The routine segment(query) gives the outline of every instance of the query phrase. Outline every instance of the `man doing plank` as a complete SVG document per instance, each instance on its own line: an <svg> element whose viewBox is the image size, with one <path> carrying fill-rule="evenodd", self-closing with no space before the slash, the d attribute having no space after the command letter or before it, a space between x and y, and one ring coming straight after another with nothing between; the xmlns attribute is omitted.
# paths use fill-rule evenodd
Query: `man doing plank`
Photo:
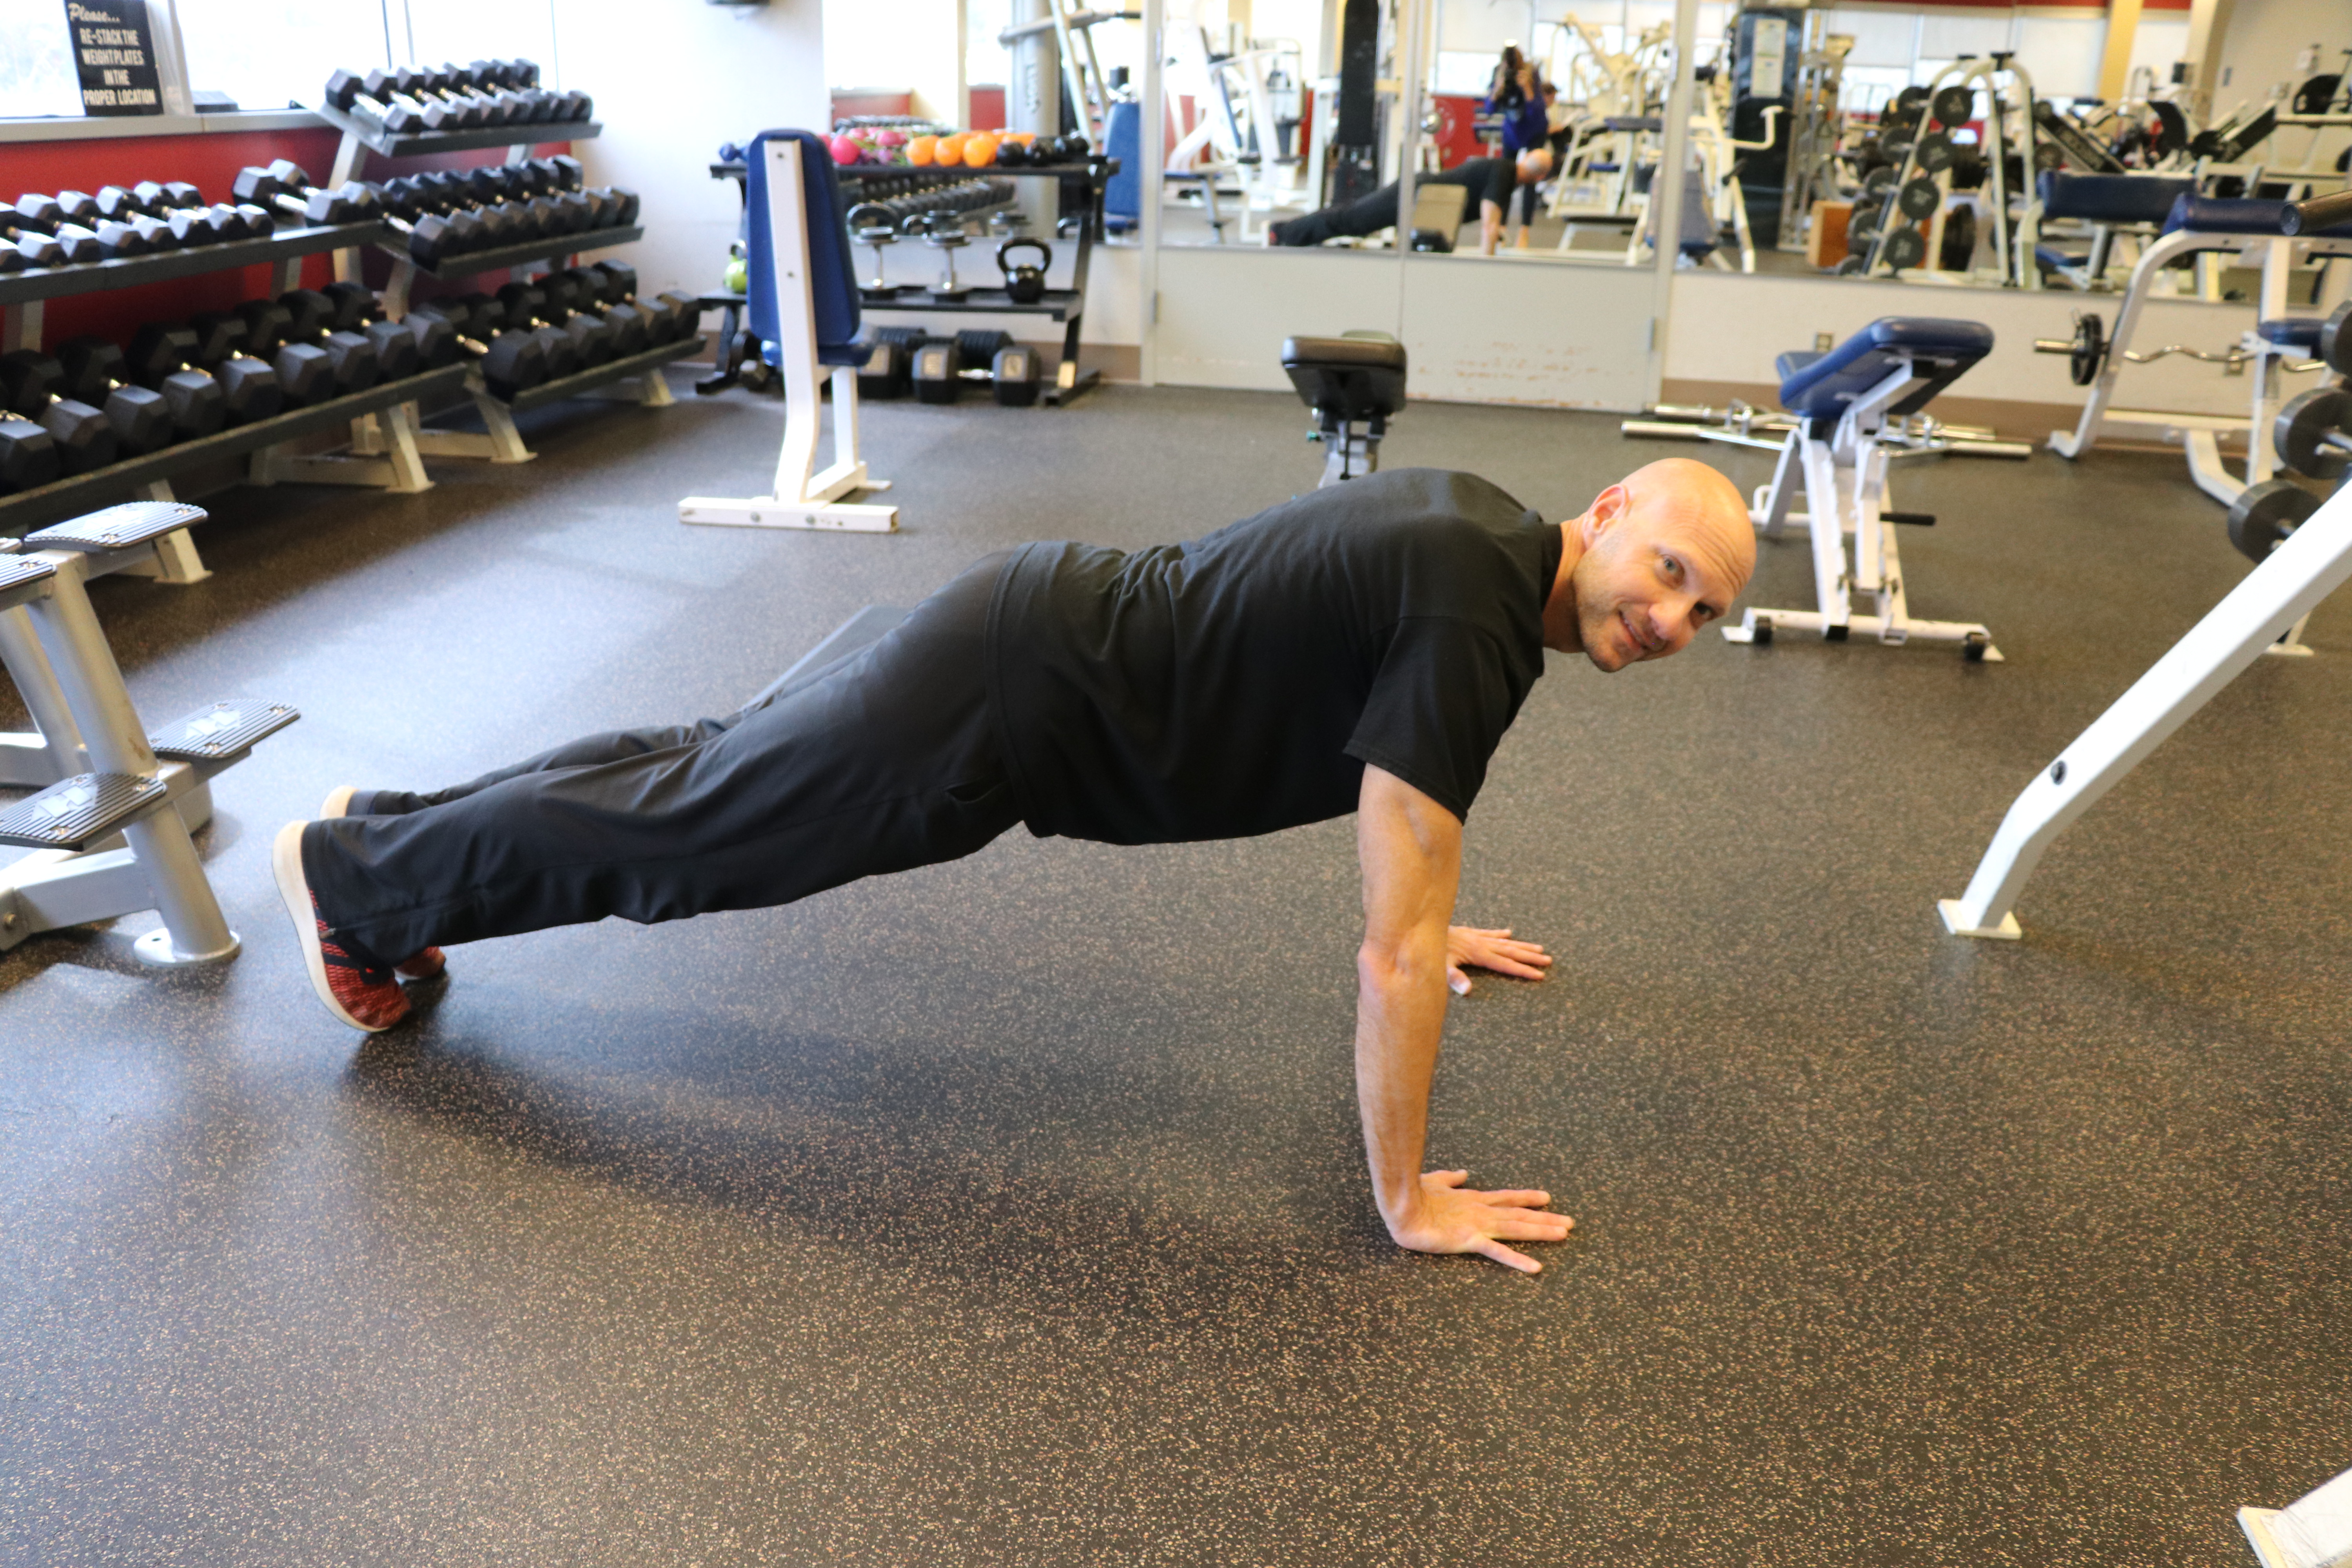
<svg viewBox="0 0 2352 1568"><path fill-rule="evenodd" d="M1358 1084L1374 1194L1393 1238L1418 1251L1477 1253L1530 1272L1539 1267L1506 1242L1560 1239L1570 1226L1538 1191L1465 1191L1463 1173L1422 1173L1426 1107L1449 985L1465 991L1469 966L1538 979L1549 957L1507 932L1450 927L1464 824L1495 749L1543 668L1544 648L1580 653L1604 672L1675 653L1730 606L1754 568L1753 527L1737 489L1702 463L1669 458L1607 487L1580 516L1552 525L1477 477L1433 470L1393 470L1307 494L1195 542L1125 552L1070 542L1033 543L984 560L926 600L885 637L815 676L719 720L593 736L439 793L337 789L318 821L289 823L274 843L274 869L320 1000L345 1023L373 1031L399 1024L411 1007L399 982L442 973L441 946L617 915L641 923L790 902L861 878L960 858L1021 822L1033 832L1137 845L1246 837L1356 812L1366 923L1359 957Z"/></svg>

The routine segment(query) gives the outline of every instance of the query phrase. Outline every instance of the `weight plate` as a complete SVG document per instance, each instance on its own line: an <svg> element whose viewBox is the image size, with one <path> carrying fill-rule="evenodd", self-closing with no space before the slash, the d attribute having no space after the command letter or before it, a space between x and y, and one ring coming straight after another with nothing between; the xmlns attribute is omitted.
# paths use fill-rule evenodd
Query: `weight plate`
<svg viewBox="0 0 2352 1568"><path fill-rule="evenodd" d="M1967 124L1974 118L1975 92L1968 87L1955 85L1947 87L1936 92L1932 98L1931 113L1937 123L1948 128L1956 128Z"/></svg>
<svg viewBox="0 0 2352 1568"><path fill-rule="evenodd" d="M1948 135L1945 132L1932 131L1919 137L1916 144L1916 160L1917 166L1930 174L1940 173L1951 166L1955 157L1955 150Z"/></svg>
<svg viewBox="0 0 2352 1568"><path fill-rule="evenodd" d="M1898 170L1893 164L1882 164L1872 169L1863 181L1863 188L1865 193L1880 193L1895 185L1898 178Z"/></svg>
<svg viewBox="0 0 2352 1568"><path fill-rule="evenodd" d="M2033 150L2032 161L2037 172L2051 172L2064 168L2065 159L2063 153L2055 143L2045 141L2037 142Z"/></svg>
<svg viewBox="0 0 2352 1568"><path fill-rule="evenodd" d="M1971 268L1977 241L1977 223L1974 208L1965 205L1955 205L1946 215L1938 260L1941 269L1964 273Z"/></svg>
<svg viewBox="0 0 2352 1568"><path fill-rule="evenodd" d="M2335 309L2323 326L2318 342L2318 354L2330 370L2340 375L2352 375L2352 300L2346 300Z"/></svg>
<svg viewBox="0 0 2352 1568"><path fill-rule="evenodd" d="M1884 246L1882 258L1890 268L1898 270L1918 267L1926 258L1926 244L1924 237L1916 228L1902 228L1887 234Z"/></svg>
<svg viewBox="0 0 2352 1568"><path fill-rule="evenodd" d="M2276 546L2319 509L2319 500L2290 480L2275 479L2247 487L2229 510L2226 527L2232 546L2255 563L2263 562Z"/></svg>
<svg viewBox="0 0 2352 1568"><path fill-rule="evenodd" d="M1840 260L1835 269L1838 275L1847 276L1859 275L1868 268L1866 257L1857 254L1850 254Z"/></svg>
<svg viewBox="0 0 2352 1568"><path fill-rule="evenodd" d="M1883 218L1884 206L1875 201L1855 205L1848 221L1847 234L1851 243L1866 244L1876 237Z"/></svg>
<svg viewBox="0 0 2352 1568"><path fill-rule="evenodd" d="M2278 461L2289 471L2314 479L2331 481L2342 477L2347 466L2346 450L2326 441L2330 435L2352 436L2352 392L2339 387L2324 387L2303 393L2284 405L2274 418L2272 438Z"/></svg>
<svg viewBox="0 0 2352 1568"><path fill-rule="evenodd" d="M2107 349L2103 319L2095 314L2086 313L2076 318L2073 349L2070 357L2070 380L2077 386L2087 386L2099 378Z"/></svg>
<svg viewBox="0 0 2352 1568"><path fill-rule="evenodd" d="M1925 221L1934 214L1941 204L1943 193L1932 178L1917 177L1904 184L1895 196L1895 207L1905 216L1916 221Z"/></svg>
<svg viewBox="0 0 2352 1568"><path fill-rule="evenodd" d="M1898 109L1914 110L1928 100L1930 95L1927 89L1923 86L1915 84L1906 86L1898 91L1894 101Z"/></svg>

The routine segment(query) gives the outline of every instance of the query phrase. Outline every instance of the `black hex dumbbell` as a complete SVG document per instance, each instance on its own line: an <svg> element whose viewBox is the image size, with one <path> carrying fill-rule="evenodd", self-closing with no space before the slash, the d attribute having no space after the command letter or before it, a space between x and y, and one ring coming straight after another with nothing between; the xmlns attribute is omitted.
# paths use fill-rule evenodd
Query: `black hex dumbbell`
<svg viewBox="0 0 2352 1568"><path fill-rule="evenodd" d="M611 331L614 357L625 359L652 346L652 319L648 312L631 302L607 303L604 298L606 276L590 268L574 268L556 275L569 281L573 309L598 315Z"/></svg>
<svg viewBox="0 0 2352 1568"><path fill-rule="evenodd" d="M118 456L118 437L111 423L101 410L58 395L64 374L57 361L35 351L18 350L0 356L0 404L9 415L44 428L54 442L62 474L83 474L113 463Z"/></svg>
<svg viewBox="0 0 2352 1568"><path fill-rule="evenodd" d="M600 317L577 309L576 290L569 279L558 272L533 282L510 282L500 289L498 297L510 324L528 324L562 332L567 338L572 369L590 368L608 362L614 353L613 330ZM555 367L556 353L551 352L551 376L571 373Z"/></svg>
<svg viewBox="0 0 2352 1568"><path fill-rule="evenodd" d="M73 225L98 235L113 255L138 255L179 249L184 242L179 233L132 204L113 199L126 194L111 186L100 188L106 198L77 191L59 192L56 199ZM124 245L125 233L136 244Z"/></svg>
<svg viewBox="0 0 2352 1568"><path fill-rule="evenodd" d="M323 94L327 106L372 124L393 135L410 135L428 129L422 107L396 100L385 85L386 96L379 97L365 78L341 68L331 73Z"/></svg>
<svg viewBox="0 0 2352 1568"><path fill-rule="evenodd" d="M306 172L289 160L278 159L267 167L248 166L239 171L232 188L238 202L268 209L273 207L299 217L310 226L333 226L359 221L367 215L357 208L347 186L330 191L313 187Z"/></svg>
<svg viewBox="0 0 2352 1568"><path fill-rule="evenodd" d="M220 378L194 364L199 335L190 327L149 322L135 332L125 357L130 379L159 394L165 401L182 439L194 439L215 433L232 419L228 389ZM268 412L276 412L275 380L270 376ZM253 396L249 389L241 395L241 405L249 406ZM253 416L240 408L236 422L246 423ZM267 376L268 366L246 361Z"/></svg>
<svg viewBox="0 0 2352 1568"><path fill-rule="evenodd" d="M328 355L333 384L332 395L341 396L369 389L381 378L381 365L373 345L361 331L336 324L345 317L346 306L320 291L297 288L279 296L278 303L289 316L284 338L291 345L315 345Z"/></svg>
<svg viewBox="0 0 2352 1568"><path fill-rule="evenodd" d="M332 333L355 333L365 339L375 355L378 381L391 381L413 375L421 368L417 345L414 333L404 326L383 319L380 303L373 292L356 281L340 280L330 283L319 292L333 307L329 327Z"/></svg>
<svg viewBox="0 0 2352 1568"><path fill-rule="evenodd" d="M89 212L95 225L75 222L57 197L26 194L14 205L18 225L27 232L44 235L56 242L62 261L76 264L145 254L151 247L130 226Z"/></svg>
<svg viewBox="0 0 2352 1568"><path fill-rule="evenodd" d="M130 190L117 185L101 186L95 197L101 215L129 224L143 217L168 233L170 245L184 247L199 246L244 236L244 225L233 207L210 208L194 185L176 182L169 185L145 181ZM159 234L155 248L168 248Z"/></svg>
<svg viewBox="0 0 2352 1568"><path fill-rule="evenodd" d="M286 405L286 392L272 361L250 353L251 332L245 317L236 311L209 311L194 314L182 331L193 336L193 346L173 340L173 346L184 348L184 370L211 376L219 385L230 425L252 424L277 416ZM141 353L142 341L135 335L131 357L135 374L142 374L151 362Z"/></svg>
<svg viewBox="0 0 2352 1568"><path fill-rule="evenodd" d="M337 395L334 368L325 350L315 343L289 341L295 322L287 306L273 300L257 300L242 302L235 311L247 330L245 352L268 362L279 384L285 406L291 408L309 405Z"/></svg>
<svg viewBox="0 0 2352 1568"><path fill-rule="evenodd" d="M33 489L59 477L60 459L53 438L47 428L0 408L0 494Z"/></svg>
<svg viewBox="0 0 2352 1568"><path fill-rule="evenodd" d="M520 392L542 384L549 378L544 341L534 332L502 331L503 318L495 301L484 295L431 300L412 311L410 318L427 317L446 322L459 351L474 356L487 388L494 395L509 402Z"/></svg>
<svg viewBox="0 0 2352 1568"><path fill-rule="evenodd" d="M140 456L167 447L179 434L173 409L160 393L132 383L122 348L106 338L84 334L60 343L56 358L61 372L61 393L67 398L100 408L116 432L119 456Z"/></svg>

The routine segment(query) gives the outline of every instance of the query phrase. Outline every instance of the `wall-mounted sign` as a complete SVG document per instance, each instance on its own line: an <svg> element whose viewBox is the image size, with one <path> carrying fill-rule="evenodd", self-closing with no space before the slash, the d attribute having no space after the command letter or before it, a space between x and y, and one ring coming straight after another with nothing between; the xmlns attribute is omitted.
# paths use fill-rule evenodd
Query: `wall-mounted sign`
<svg viewBox="0 0 2352 1568"><path fill-rule="evenodd" d="M145 0L66 0L66 11L79 81L83 112L91 116L160 114L163 109Z"/></svg>

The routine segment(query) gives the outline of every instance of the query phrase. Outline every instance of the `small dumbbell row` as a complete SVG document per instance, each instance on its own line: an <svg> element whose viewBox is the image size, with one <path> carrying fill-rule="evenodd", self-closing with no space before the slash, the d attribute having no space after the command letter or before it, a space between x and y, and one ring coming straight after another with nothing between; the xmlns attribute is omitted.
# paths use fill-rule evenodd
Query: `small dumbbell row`
<svg viewBox="0 0 2352 1568"><path fill-rule="evenodd" d="M404 236L413 259L429 268L460 253L629 226L637 216L639 202L635 194L609 187L587 188L578 161L562 155L512 165L490 165L402 176L379 185L354 180L331 189L314 186L306 172L288 159L241 170L234 185L240 200L299 214L310 222L343 223L377 218Z"/></svg>
<svg viewBox="0 0 2352 1568"><path fill-rule="evenodd" d="M373 69L363 74L340 69L331 75L323 97L325 105L397 136L491 126L585 121L593 112L593 100L583 91L554 91L539 86L539 67L529 60L477 60L468 66L408 67Z"/></svg>
<svg viewBox="0 0 2352 1568"><path fill-rule="evenodd" d="M275 220L266 210L219 204L206 206L194 185L144 182L134 187L105 186L97 195L70 190L52 195L26 193L13 204L0 204L0 273L139 256L231 240L268 237L275 231Z"/></svg>

